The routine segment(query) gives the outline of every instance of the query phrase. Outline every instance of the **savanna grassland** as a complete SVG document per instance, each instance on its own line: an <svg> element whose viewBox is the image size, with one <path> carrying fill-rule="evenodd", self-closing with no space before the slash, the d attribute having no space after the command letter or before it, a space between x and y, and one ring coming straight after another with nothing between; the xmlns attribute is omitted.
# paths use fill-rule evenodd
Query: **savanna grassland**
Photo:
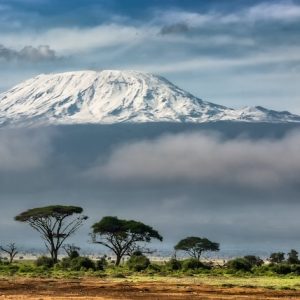
<svg viewBox="0 0 300 300"><path fill-rule="evenodd" d="M209 270L204 268L171 270L169 263L155 264L149 265L145 270L135 271L126 264L119 266L108 265L102 269L81 267L76 270L76 267L66 268L60 263L54 266L37 266L35 261L17 261L11 264L2 263L0 267L0 299L79 299L179 299L300 299L300 276L294 273L284 274L276 274L269 270L263 274L262 270L253 270L248 272L238 271L223 267L217 267Z"/></svg>

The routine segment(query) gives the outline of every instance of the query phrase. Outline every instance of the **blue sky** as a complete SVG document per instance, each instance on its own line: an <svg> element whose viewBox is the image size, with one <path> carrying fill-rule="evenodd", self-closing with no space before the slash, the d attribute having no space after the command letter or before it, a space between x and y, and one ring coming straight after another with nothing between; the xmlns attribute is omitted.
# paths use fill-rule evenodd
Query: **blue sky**
<svg viewBox="0 0 300 300"><path fill-rule="evenodd" d="M249 105L262 105L270 108L300 113L299 91L300 31L300 1L259 1L239 0L217 1L167 0L163 1L111 0L76 0L72 1L60 0L0 0L0 91L4 91L20 81L41 73L88 69L135 69L160 74L166 77L177 85L203 99L232 107L239 107Z"/></svg>

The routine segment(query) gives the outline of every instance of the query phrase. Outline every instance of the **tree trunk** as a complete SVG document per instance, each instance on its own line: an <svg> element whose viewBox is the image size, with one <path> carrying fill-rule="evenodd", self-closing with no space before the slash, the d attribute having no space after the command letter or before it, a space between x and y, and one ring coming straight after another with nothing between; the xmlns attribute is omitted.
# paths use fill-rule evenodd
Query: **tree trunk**
<svg viewBox="0 0 300 300"><path fill-rule="evenodd" d="M53 262L56 263L58 262L58 250L56 249L55 248L54 253Z"/></svg>
<svg viewBox="0 0 300 300"><path fill-rule="evenodd" d="M121 255L117 255L116 257L116 261L115 265L118 266L120 265L121 259Z"/></svg>
<svg viewBox="0 0 300 300"><path fill-rule="evenodd" d="M51 257L52 259L54 264L58 262L58 250L56 249L52 249L50 255L51 253Z"/></svg>

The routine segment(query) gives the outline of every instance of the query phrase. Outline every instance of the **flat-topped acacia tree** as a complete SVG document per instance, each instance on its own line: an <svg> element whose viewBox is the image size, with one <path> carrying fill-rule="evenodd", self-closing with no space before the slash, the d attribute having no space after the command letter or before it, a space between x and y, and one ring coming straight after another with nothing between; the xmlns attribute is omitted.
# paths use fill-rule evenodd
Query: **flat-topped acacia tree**
<svg viewBox="0 0 300 300"><path fill-rule="evenodd" d="M94 243L100 244L108 248L113 251L116 256L116 265L119 265L121 260L124 255L129 255L133 253L136 249L142 249L138 245L139 242L144 242L149 243L152 239L156 239L162 241L162 236L155 230L151 227L141 222L136 221L132 220L123 220L116 217L106 216L92 226L92 238Z"/></svg>
<svg viewBox="0 0 300 300"><path fill-rule="evenodd" d="M185 252L193 258L199 260L200 260L201 255L203 252L210 251L219 251L219 243L216 243L211 241L206 238L196 237L188 237L179 241L177 245L174 247L175 251L183 251Z"/></svg>
<svg viewBox="0 0 300 300"><path fill-rule="evenodd" d="M82 215L83 209L80 207L74 206L70 206L54 205L52 206L41 207L30 209L21 213L15 217L15 221L23 222L28 224L34 229L40 233L42 237L54 263L56 263L58 259L58 253L64 242L81 227L83 222L89 217Z"/></svg>

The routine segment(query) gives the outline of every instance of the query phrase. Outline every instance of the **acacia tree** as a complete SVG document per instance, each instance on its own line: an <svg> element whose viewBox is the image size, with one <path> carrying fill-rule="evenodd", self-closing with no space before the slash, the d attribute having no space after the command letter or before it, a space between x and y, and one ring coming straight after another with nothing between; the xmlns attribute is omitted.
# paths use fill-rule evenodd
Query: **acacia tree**
<svg viewBox="0 0 300 300"><path fill-rule="evenodd" d="M287 262L290 264L299 264L300 260L299 262L298 252L294 249L291 249L289 253L288 252L288 257Z"/></svg>
<svg viewBox="0 0 300 300"><path fill-rule="evenodd" d="M282 263L285 259L285 254L282 252L276 252L271 254L269 259L271 263Z"/></svg>
<svg viewBox="0 0 300 300"><path fill-rule="evenodd" d="M12 263L14 258L18 253L17 247L16 247L15 243L12 243L8 244L8 245L4 247L5 246L0 246L0 250L8 254L9 256L9 261L10 265Z"/></svg>
<svg viewBox="0 0 300 300"><path fill-rule="evenodd" d="M35 208L23 212L15 217L15 220L29 224L32 228L39 232L41 236L44 241L46 247L49 252L54 263L56 263L58 259L57 259L59 250L62 246L66 239L76 232L82 225L84 221L89 217L82 215L83 210L81 207L71 206L53 205L55 206L50 206ZM72 218L69 218L75 215L79 215Z"/></svg>
<svg viewBox="0 0 300 300"><path fill-rule="evenodd" d="M201 255L203 252L210 251L219 251L219 243L216 243L211 241L206 238L196 237L187 237L178 242L178 244L174 247L175 251L183 251L193 258L200 260Z"/></svg>
<svg viewBox="0 0 300 300"><path fill-rule="evenodd" d="M162 236L155 230L151 227L140 222L132 220L125 220L119 219L116 217L108 216L103 218L92 226L92 234L91 234L93 242L100 244L108 248L113 251L116 256L116 260L115 264L119 265L121 260L124 255L129 255L133 253L136 249L142 249L138 244L140 242L144 242L149 243L152 239L156 239L162 241Z"/></svg>

